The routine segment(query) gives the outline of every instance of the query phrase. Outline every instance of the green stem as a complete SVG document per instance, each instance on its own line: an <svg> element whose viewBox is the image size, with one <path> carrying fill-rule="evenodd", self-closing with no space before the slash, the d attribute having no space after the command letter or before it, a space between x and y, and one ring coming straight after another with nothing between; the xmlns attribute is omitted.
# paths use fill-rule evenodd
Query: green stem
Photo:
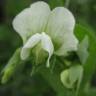
<svg viewBox="0 0 96 96"><path fill-rule="evenodd" d="M65 88L64 88L63 84L61 82L60 78L60 74L52 73L51 73L49 69L45 68L43 68L42 71L40 71L41 76L46 80L57 94L57 96L71 96L72 95L68 95L66 94L71 93ZM62 94L63 95L61 95L61 94Z"/></svg>
<svg viewBox="0 0 96 96"><path fill-rule="evenodd" d="M70 0L65 0L65 7L68 8L70 3Z"/></svg>

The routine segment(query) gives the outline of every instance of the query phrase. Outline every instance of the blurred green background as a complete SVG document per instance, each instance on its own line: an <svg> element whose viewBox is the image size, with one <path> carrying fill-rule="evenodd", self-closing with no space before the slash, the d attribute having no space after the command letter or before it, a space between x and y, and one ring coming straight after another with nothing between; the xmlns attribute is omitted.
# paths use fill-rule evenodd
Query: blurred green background
<svg viewBox="0 0 96 96"><path fill-rule="evenodd" d="M19 35L13 30L12 23L13 18L21 11L25 8L29 6L32 3L40 0L0 0L0 71L7 63L7 62L14 52L15 50L21 46L22 46L22 41ZM55 93L45 80L40 75L31 77L26 73L28 72L24 72L27 74L23 74L22 72L19 72L18 75L14 76L14 80L10 80L7 84L4 85L0 84L0 96L56 96ZM95 32L96 32L96 0L41 0L46 2L51 6L51 10L52 9L58 6L65 6L65 5L71 10L74 15L76 19L76 22L89 28ZM92 86L96 86L96 77L94 72L92 82ZM25 66L29 68L31 66ZM1 77L2 73L0 76Z"/></svg>

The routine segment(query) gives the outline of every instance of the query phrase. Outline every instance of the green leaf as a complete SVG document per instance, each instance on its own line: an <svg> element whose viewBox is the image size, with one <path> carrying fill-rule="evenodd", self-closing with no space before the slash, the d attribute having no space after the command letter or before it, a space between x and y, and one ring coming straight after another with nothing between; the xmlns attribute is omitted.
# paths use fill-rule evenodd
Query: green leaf
<svg viewBox="0 0 96 96"><path fill-rule="evenodd" d="M89 46L88 51L89 49L89 55L87 60L83 67L84 67L84 76L82 86L82 91L85 85L91 78L96 68L96 37L94 33L89 27L85 28L84 27L80 25L76 25L75 32L76 35L80 42L81 41L82 41L85 36L87 35L88 36Z"/></svg>
<svg viewBox="0 0 96 96"><path fill-rule="evenodd" d="M1 83L3 84L7 82L14 74L23 62L21 61L20 57L20 53L21 49L20 48L16 50L16 51L11 58L8 63L2 71L3 76L2 77Z"/></svg>
<svg viewBox="0 0 96 96"><path fill-rule="evenodd" d="M43 67L39 69L39 74L41 74L41 75L48 83L55 92L59 94L64 94L61 96L65 96L63 95L67 94L68 91L70 93L63 85L60 80L60 75L57 71L53 73L51 72L49 68Z"/></svg>
<svg viewBox="0 0 96 96"><path fill-rule="evenodd" d="M88 50L89 44L88 40L88 36L85 36L84 38L80 43L78 47L77 53L79 57L82 64L85 64L89 54Z"/></svg>

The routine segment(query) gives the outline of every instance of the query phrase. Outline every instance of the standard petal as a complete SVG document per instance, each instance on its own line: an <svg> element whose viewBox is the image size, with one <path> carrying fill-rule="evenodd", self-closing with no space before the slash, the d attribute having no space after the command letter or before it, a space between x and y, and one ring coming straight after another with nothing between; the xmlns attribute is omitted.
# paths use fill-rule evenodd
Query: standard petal
<svg viewBox="0 0 96 96"><path fill-rule="evenodd" d="M69 52L73 51L77 51L78 47L77 49L78 43L78 41L75 36L71 33L70 34L66 33L63 38L64 41L62 45L62 46L54 53L60 56L61 55L67 56Z"/></svg>
<svg viewBox="0 0 96 96"><path fill-rule="evenodd" d="M51 57L52 56L54 51L54 47L51 39L48 35L43 32L42 35L41 40L42 48L49 53L49 56L47 60L47 67L49 67L50 66L49 61Z"/></svg>
<svg viewBox="0 0 96 96"><path fill-rule="evenodd" d="M76 48L77 46L77 42L78 42L75 36L74 37L73 29L74 31L75 21L74 16L72 14L69 10L63 7L58 7L56 8L52 11L48 21L47 30L46 28L47 34L49 34L51 36L52 40L53 41L55 45L54 45L55 47L55 51L59 50L59 52L63 47L64 52L60 52L59 55L60 55L64 54L63 55L67 52L64 51L68 51L78 49ZM72 43L71 45L67 45L71 43ZM68 48L68 50L65 49ZM60 47L60 50L59 49Z"/></svg>
<svg viewBox="0 0 96 96"><path fill-rule="evenodd" d="M31 37L30 38L24 46L21 51L21 59L24 60L28 58L30 54L31 48L33 48L38 42L39 44L39 42L41 39L41 35L38 33L37 33Z"/></svg>
<svg viewBox="0 0 96 96"><path fill-rule="evenodd" d="M13 21L13 26L15 30L19 33L23 40L23 42L26 42L26 38L27 39L33 35L33 34L39 32L37 33L42 32L43 32L46 26L50 12L50 8L49 8L48 4L42 1L38 1L40 2L37 2L31 5L30 8L27 8L24 10L18 15L16 17Z"/></svg>

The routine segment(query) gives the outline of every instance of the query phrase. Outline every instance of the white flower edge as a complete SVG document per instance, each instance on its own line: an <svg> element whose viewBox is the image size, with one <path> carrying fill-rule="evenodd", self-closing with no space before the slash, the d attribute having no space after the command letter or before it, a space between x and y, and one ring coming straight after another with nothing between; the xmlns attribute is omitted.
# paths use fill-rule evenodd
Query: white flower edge
<svg viewBox="0 0 96 96"><path fill-rule="evenodd" d="M43 32L46 26L49 16L51 11L48 4L42 1L38 1L38 2L32 4L29 8L25 8L22 12L17 15L13 21L13 27L18 34L20 35L23 40L23 43L25 43L27 39L31 37L32 35L36 33L40 33Z"/></svg>

